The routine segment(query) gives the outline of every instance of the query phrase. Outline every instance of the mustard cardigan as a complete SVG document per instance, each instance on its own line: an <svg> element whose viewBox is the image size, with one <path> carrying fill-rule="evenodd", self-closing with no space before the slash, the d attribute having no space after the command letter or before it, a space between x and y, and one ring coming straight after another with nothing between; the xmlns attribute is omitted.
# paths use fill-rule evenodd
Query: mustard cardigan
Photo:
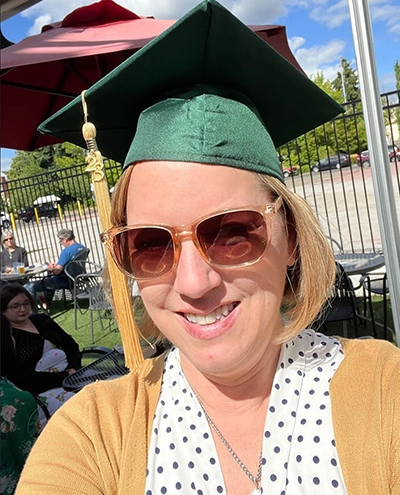
<svg viewBox="0 0 400 495"><path fill-rule="evenodd" d="M152 420L160 393L163 359L162 355L154 360L146 360L139 375L131 373L119 379L88 386L69 401L58 411L43 431L29 457L16 491L16 495L139 495L144 494L148 451L152 427ZM400 350L388 342L369 340L342 340L345 358L333 378L330 387L335 435L340 462L349 495L400 495Z"/></svg>

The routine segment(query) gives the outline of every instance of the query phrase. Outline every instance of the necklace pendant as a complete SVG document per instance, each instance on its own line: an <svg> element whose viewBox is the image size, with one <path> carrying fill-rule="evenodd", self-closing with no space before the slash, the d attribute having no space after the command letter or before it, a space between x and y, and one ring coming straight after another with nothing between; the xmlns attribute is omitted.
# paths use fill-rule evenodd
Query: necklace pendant
<svg viewBox="0 0 400 495"><path fill-rule="evenodd" d="M262 495L263 491L262 488L256 488L256 489L252 491L250 495Z"/></svg>

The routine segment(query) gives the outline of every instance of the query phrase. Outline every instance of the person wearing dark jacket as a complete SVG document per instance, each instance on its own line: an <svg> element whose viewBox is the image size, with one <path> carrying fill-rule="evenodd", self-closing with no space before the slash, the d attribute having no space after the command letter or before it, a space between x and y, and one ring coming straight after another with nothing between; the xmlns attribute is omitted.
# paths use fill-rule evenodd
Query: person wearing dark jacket
<svg viewBox="0 0 400 495"><path fill-rule="evenodd" d="M31 314L34 303L32 296L24 287L18 284L9 284L2 288L0 295L1 314L11 323L11 337L13 341L13 353L7 378L20 388L36 394L40 394L52 414L68 398L73 395L64 391L61 386L64 379L81 367L81 354L78 345L72 337L68 334L53 320L45 314ZM2 340L8 338L2 333Z"/></svg>
<svg viewBox="0 0 400 495"><path fill-rule="evenodd" d="M24 263L24 266L28 266L28 257L26 249L23 247L16 245L15 238L13 233L9 231L3 233L2 238L2 245L3 249L0 254L0 264L2 272L11 272L13 268L13 263L16 262Z"/></svg>

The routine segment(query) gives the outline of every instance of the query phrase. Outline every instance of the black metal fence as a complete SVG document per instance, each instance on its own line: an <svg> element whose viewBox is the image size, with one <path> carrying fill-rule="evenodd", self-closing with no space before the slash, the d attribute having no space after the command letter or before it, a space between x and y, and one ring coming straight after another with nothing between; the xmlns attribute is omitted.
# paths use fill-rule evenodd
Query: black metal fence
<svg viewBox="0 0 400 495"><path fill-rule="evenodd" d="M370 165L367 154L359 155L366 147L365 127L360 100L343 105L347 112L321 127L279 149L279 153L283 158L283 167L298 167L298 175L291 175L286 180L287 186L308 201L315 211L328 236L337 240L345 250L352 252L362 251L364 252L380 250L382 247ZM399 130L400 122L400 91L396 90L381 96L385 122L391 173L398 216L400 213L400 151L398 147L396 156L396 145L400 146ZM321 159L339 154L349 155L349 165L343 160L339 167L313 173L313 168Z"/></svg>
<svg viewBox="0 0 400 495"><path fill-rule="evenodd" d="M288 187L306 199L314 209L322 224L327 235L337 240L346 251L374 251L382 248L370 167L363 161L357 160L357 155L366 148L365 129L360 102L353 102L345 105L346 113L321 127L278 149L283 167L290 173L295 166L299 174L287 176L286 182ZM91 249L90 260L102 263L104 254L99 235L100 231L95 201L90 182L90 177L85 171L85 163L68 168L50 171L31 177L2 183L2 202L10 213L18 244L25 246L28 251L31 263L57 260L60 249L56 232L61 228L70 228L74 230L77 240ZM386 124L388 145L400 145L397 124L400 120L400 90L382 95L382 102ZM315 164L324 157L332 156L343 153L349 156L350 165L314 172ZM392 174L397 210L400 215L400 162L394 153L390 166ZM121 173L119 164L107 160L105 165L108 184L111 189ZM45 202L43 198L54 201Z"/></svg>
<svg viewBox="0 0 400 495"><path fill-rule="evenodd" d="M30 263L37 263L57 261L60 250L57 233L61 228L69 228L73 230L77 240L92 250L89 257L93 261L102 264L104 257L104 252L100 237L100 228L90 175L85 172L86 163L71 167L47 172L27 178L8 181L2 186L3 203L7 203L11 218L12 227L16 232L16 239L18 244L23 246L28 250ZM120 165L106 160L105 165L107 178L110 188L115 184L121 173Z"/></svg>

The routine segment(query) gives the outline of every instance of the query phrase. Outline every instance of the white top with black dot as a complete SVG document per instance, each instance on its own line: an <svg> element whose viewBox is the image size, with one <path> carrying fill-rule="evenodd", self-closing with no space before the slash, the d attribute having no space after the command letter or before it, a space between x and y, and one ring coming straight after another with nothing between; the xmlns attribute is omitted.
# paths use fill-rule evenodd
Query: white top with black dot
<svg viewBox="0 0 400 495"><path fill-rule="evenodd" d="M329 384L344 355L339 341L310 330L305 330L291 341L283 345L273 385L264 433L262 459L262 493L270 495L299 495L330 494L343 495L347 493L340 466L334 438L329 390ZM192 493L198 495L227 494L213 438L208 423L196 398L181 369L178 349L174 348L166 356L161 394L155 413L149 453L145 495ZM223 425L217 425L223 433Z"/></svg>

